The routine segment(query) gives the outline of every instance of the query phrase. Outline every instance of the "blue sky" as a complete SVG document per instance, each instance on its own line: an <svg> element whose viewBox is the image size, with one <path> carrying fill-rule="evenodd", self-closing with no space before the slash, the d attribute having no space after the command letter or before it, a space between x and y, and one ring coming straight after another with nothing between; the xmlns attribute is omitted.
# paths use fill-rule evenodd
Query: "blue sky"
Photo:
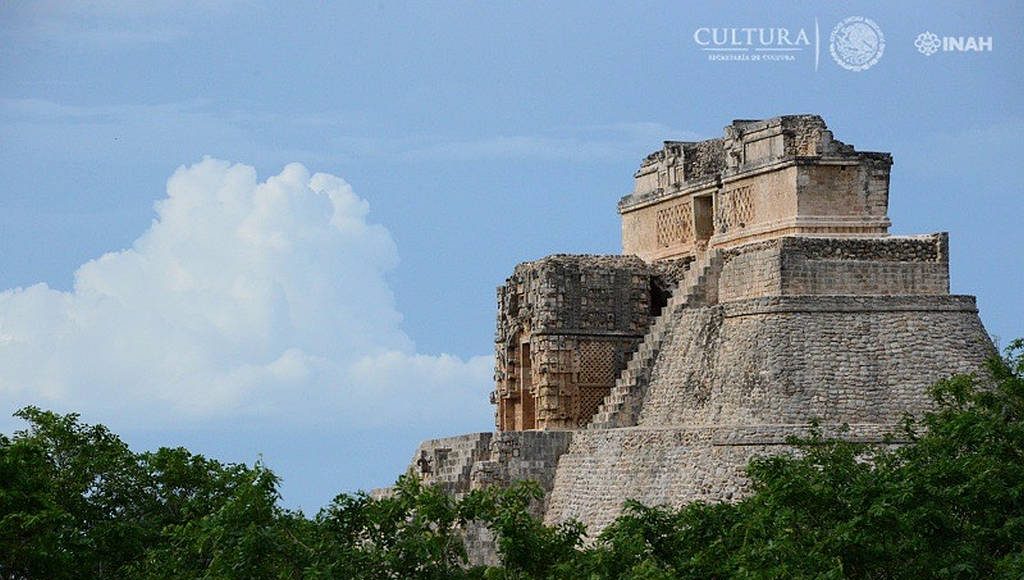
<svg viewBox="0 0 1024 580"><path fill-rule="evenodd" d="M987 329L1004 342L1024 334L1022 188L1016 176L1023 133L1021 7L1013 3L923 2L774 3L410 2L107 2L10 2L0 9L0 289L0 386L0 407L10 412L26 403L82 412L86 421L109 424L137 448L180 444L227 460L252 461L260 456L283 476L286 503L313 511L340 491L386 484L397 475L423 437L488 429L495 290L518 262L553 253L618 253L617 199L631 188L631 172L664 139L714 138L733 119L811 112L822 114L839 139L865 149L894 154L890 206L894 233L951 232L952 291L977 295ZM782 27L812 31L817 20L823 44L817 71L810 47L786 62L713 62L693 41L699 27ZM859 73L840 68L827 51L831 28L848 16L870 17L884 33L885 49L877 65ZM926 30L942 36L992 36L991 52L918 54L913 39Z"/></svg>

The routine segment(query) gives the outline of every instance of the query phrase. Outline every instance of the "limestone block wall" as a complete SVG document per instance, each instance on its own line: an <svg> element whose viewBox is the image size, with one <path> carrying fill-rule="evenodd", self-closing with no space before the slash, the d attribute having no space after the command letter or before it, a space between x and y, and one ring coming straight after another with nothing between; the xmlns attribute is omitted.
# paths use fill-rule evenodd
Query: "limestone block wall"
<svg viewBox="0 0 1024 580"><path fill-rule="evenodd" d="M852 147L834 139L822 118L816 115L785 115L761 120L735 120L724 129L725 136L723 144L726 172L735 172L753 169L772 163L779 159L789 157L846 156L855 152Z"/></svg>
<svg viewBox="0 0 1024 580"><path fill-rule="evenodd" d="M721 252L724 263L718 282L718 297L720 302L725 302L763 296L776 296L782 293L781 243L777 240L749 244Z"/></svg>
<svg viewBox="0 0 1024 580"><path fill-rule="evenodd" d="M460 496L473 489L480 489L493 485L504 485L523 480L537 481L546 492L551 489L558 459L567 449L573 435L572 431L510 431L506 432L481 432L421 441L406 470L417 476L426 484L437 484L453 495Z"/></svg>
<svg viewBox="0 0 1024 580"><path fill-rule="evenodd" d="M553 488L556 468L559 459L568 449L574 433L569 431L510 431L473 433L423 441L416 451L406 471L417 475L426 484L439 486L454 497L461 497L471 490L485 488L493 485L506 486L517 481L536 481L545 492L544 500L531 507L538 518L546 512ZM492 533L484 524L473 521L462 528L461 533L471 565L495 565L499 563ZM379 498L390 493L388 488L375 490L372 495Z"/></svg>
<svg viewBox="0 0 1024 580"><path fill-rule="evenodd" d="M725 243L745 238L778 228L798 213L796 181L801 168L794 164L773 171L761 172L750 175L740 175L724 180L715 197L715 236L711 243Z"/></svg>
<svg viewBox="0 0 1024 580"><path fill-rule="evenodd" d="M883 153L864 152L859 155L858 164L833 163L829 164L801 164L796 183L799 201L798 214L802 216L849 216L854 217L871 216L884 219L887 215L891 156Z"/></svg>
<svg viewBox="0 0 1024 580"><path fill-rule="evenodd" d="M498 290L498 318L496 342L507 342L515 333L527 328L534 334L613 333L643 334L649 321L650 279L652 268L634 256L565 255L561 254L517 265L514 273Z"/></svg>
<svg viewBox="0 0 1024 580"><path fill-rule="evenodd" d="M724 139L711 139L695 143L686 143L682 149L683 157L683 172L681 181L697 181L716 177L725 166Z"/></svg>
<svg viewBox="0 0 1024 580"><path fill-rule="evenodd" d="M570 431L506 431L494 433L490 443L490 458L475 464L471 472L471 489L477 489L495 485L507 485L516 481L536 481L548 493L553 485L555 468L559 458L567 449L574 433Z"/></svg>
<svg viewBox="0 0 1024 580"><path fill-rule="evenodd" d="M569 431L516 431L494 433L490 447L491 454L490 459L475 463L471 473L471 489L478 489L494 485L505 486L517 481L536 481L544 491L544 499L530 507L535 515L540 518L547 511L553 488L556 469L559 459L569 447L574 433ZM498 565L498 560L493 535L489 529L478 523L472 523L465 528L463 537L471 565Z"/></svg>
<svg viewBox="0 0 1024 580"><path fill-rule="evenodd" d="M481 432L424 441L420 443L408 467L408 472L417 475L424 483L440 485L446 492L457 496L463 494L471 489L471 474L473 467L477 462L489 460L491 456L491 443L493 434L489 432Z"/></svg>
<svg viewBox="0 0 1024 580"><path fill-rule="evenodd" d="M923 236L868 238L827 238L791 236L731 248L723 252L724 266L719 280L718 295L721 302L764 296L791 295L945 295L949 291L948 236L944 233Z"/></svg>
<svg viewBox="0 0 1024 580"><path fill-rule="evenodd" d="M781 239L782 294L792 295L827 294L890 295L944 295L949 293L948 234L942 233L925 236L854 239L795 237Z"/></svg>
<svg viewBox="0 0 1024 580"><path fill-rule="evenodd" d="M713 446L709 444L710 432L688 429L649 429L630 428L579 432L560 464L545 521L551 525L573 518L585 523L591 536L595 536L621 513L622 505L626 499L636 499L647 505L677 505L697 499L722 499L738 497L746 485L743 468L750 456L764 449L760 446Z"/></svg>
<svg viewBox="0 0 1024 580"><path fill-rule="evenodd" d="M825 435L879 443L906 412L920 413L931 406L926 390L936 381L955 373L977 371L994 350L978 317L973 298L968 296L780 296L739 300L723 304L676 309L663 349L658 353L636 426L576 432L566 453L560 458L545 519L549 524L579 518L594 535L620 514L624 499L636 499L648 505L680 506L691 501L731 501L749 490L744 468L753 456L787 452L786 436L806 434L811 420L819 420Z"/></svg>
<svg viewBox="0 0 1024 580"><path fill-rule="evenodd" d="M919 413L929 407L928 388L936 381L956 373L977 371L993 349L979 318L972 296L782 296L744 300L703 308L680 310L673 332L656 360L638 422L640 426L798 423L819 420L832 423L855 422L896 423L904 412Z"/></svg>
<svg viewBox="0 0 1024 580"><path fill-rule="evenodd" d="M545 520L549 525L575 518L587 525L589 536L593 538L620 514L625 499L635 499L647 505L666 505L677 507L693 501L735 501L748 491L749 482L744 471L747 464L752 457L792 451L785 442L788 435L809 435L806 425L761 425L740 427L672 427L654 428L636 427L617 429L580 431L575 435L568 451L561 459ZM887 429L877 425L853 424L843 431L829 425L822 428L825 437L841 436L847 439L868 442L881 442Z"/></svg>
<svg viewBox="0 0 1024 580"><path fill-rule="evenodd" d="M713 219L713 207L704 207L695 202L695 198L710 200L717 190L716 183L712 183L662 198L655 203L634 207L622 215L622 233L623 253L639 256L648 261L695 253L697 244L710 238L714 232Z"/></svg>

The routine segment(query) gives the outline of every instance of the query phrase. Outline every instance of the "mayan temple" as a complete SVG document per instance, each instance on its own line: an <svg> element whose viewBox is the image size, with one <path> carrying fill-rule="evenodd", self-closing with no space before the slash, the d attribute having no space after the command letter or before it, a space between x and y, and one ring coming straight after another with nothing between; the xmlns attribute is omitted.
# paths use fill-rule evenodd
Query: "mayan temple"
<svg viewBox="0 0 1024 580"><path fill-rule="evenodd" d="M699 142L670 142L641 161L632 192L621 199L622 256L556 255L518 265L498 293L494 403L496 431L425 441L416 452L411 470L454 493L524 479L537 479L547 492L542 513L549 524L576 517L594 534L618 515L624 499L677 506L693 500L726 501L746 492L744 469L750 457L785 450L788 435L803 434L814 420L827 435L879 443L905 413L920 413L929 407L928 387L951 374L977 371L994 349L979 318L974 297L949 294L948 235L891 236L887 217L891 154L859 151L835 138L818 115L794 115L762 120L736 120L725 128L723 137ZM475 559L487 560L487 529L470 531L468 545Z"/></svg>

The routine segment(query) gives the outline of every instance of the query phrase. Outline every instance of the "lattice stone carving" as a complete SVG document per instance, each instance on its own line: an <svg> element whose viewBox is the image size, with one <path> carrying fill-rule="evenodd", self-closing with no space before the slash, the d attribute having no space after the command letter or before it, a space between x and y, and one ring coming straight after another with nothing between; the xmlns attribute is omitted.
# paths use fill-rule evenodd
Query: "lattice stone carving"
<svg viewBox="0 0 1024 580"><path fill-rule="evenodd" d="M593 387L581 386L578 390L578 394L576 398L577 407L576 412L577 424L581 427L589 423L598 410L604 400L610 392L610 388L606 387Z"/></svg>
<svg viewBox="0 0 1024 580"><path fill-rule="evenodd" d="M724 192L720 197L720 202L717 208L716 217L720 228L728 229L741 228L752 222L754 217L754 211L752 195L752 186L742 186Z"/></svg>
<svg viewBox="0 0 1024 580"><path fill-rule="evenodd" d="M687 201L659 210L656 215L657 242L661 246L668 246L679 243L686 243L693 240L693 218L692 205Z"/></svg>
<svg viewBox="0 0 1024 580"><path fill-rule="evenodd" d="M613 343L604 341L587 341L579 343L578 380L578 384L587 385L598 385L609 387L614 383L616 377L615 350Z"/></svg>

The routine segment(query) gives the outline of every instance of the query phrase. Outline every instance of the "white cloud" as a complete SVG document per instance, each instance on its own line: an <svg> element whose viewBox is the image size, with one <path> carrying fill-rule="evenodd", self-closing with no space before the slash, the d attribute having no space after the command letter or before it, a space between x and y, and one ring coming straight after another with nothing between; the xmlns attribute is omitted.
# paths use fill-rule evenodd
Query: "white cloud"
<svg viewBox="0 0 1024 580"><path fill-rule="evenodd" d="M117 424L174 424L254 415L304 422L343 421L350 425L373 426L399 421L406 424L449 416L487 416L486 394L491 380L491 356L478 356L465 361L453 356L416 354L413 342L404 333L385 274L397 264L397 249L387 229L367 222L368 206L342 179L322 173L311 176L301 164L290 164L279 174L259 183L254 168L208 158L192 166L179 168L168 181L167 198L156 204L157 218L129 249L104 255L79 267L71 292L57 291L43 284L0 292L0 399L12 408L28 403L87 412L97 418L118 417Z"/></svg>

